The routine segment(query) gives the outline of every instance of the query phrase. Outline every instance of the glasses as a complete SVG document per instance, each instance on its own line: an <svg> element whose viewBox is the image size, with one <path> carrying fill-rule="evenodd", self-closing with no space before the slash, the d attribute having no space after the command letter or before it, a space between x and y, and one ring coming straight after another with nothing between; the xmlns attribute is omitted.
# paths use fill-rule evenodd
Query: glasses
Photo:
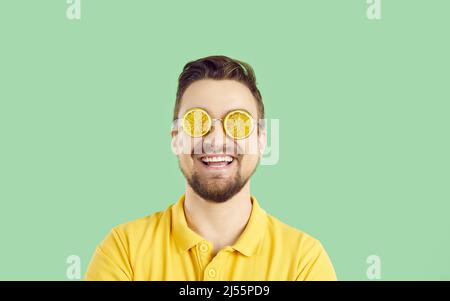
<svg viewBox="0 0 450 301"><path fill-rule="evenodd" d="M244 139L251 135L254 129L255 122L251 114L244 110L240 109L228 112L223 119L212 119L206 110L199 108L191 108L183 115L182 122L182 128L190 137L202 137L206 135L210 132L214 121L221 121L225 133L230 137L234 139Z"/></svg>

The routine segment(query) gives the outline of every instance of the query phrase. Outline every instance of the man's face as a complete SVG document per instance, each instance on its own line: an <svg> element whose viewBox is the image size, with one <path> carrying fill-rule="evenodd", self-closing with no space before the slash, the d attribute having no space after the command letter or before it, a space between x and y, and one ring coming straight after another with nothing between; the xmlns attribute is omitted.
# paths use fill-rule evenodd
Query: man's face
<svg viewBox="0 0 450 301"><path fill-rule="evenodd" d="M207 111L212 119L223 119L227 113L233 110L245 110L253 116L255 123L253 131L249 137L236 140L226 135L221 122L217 121L213 122L213 126L208 134L202 137L192 138L179 127L177 131L172 131L172 148L178 155L180 168L192 189L201 197L211 202L223 202L228 200L242 189L256 169L258 163L265 146L266 135L264 131L258 133L258 109L257 104L251 92L245 85L233 80L211 80L207 79L194 82L186 89L182 97L178 118L181 119L186 111L193 108L201 108Z"/></svg>

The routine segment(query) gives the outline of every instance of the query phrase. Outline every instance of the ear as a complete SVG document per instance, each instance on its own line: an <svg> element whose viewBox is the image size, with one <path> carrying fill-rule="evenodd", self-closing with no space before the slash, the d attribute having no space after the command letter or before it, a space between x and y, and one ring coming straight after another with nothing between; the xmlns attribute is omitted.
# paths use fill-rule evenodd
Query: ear
<svg viewBox="0 0 450 301"><path fill-rule="evenodd" d="M171 133L171 138L172 136L171 143L171 148L173 153L177 156L181 153L180 145L179 140L180 139L177 130L172 130Z"/></svg>
<svg viewBox="0 0 450 301"><path fill-rule="evenodd" d="M261 160L263 156L267 143L267 131L265 127L263 127L259 129L258 139L258 143L259 159Z"/></svg>

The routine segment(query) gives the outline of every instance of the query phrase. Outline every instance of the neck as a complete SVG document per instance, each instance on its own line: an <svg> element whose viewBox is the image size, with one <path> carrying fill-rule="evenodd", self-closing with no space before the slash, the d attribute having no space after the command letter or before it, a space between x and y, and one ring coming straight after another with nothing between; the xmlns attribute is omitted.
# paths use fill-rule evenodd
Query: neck
<svg viewBox="0 0 450 301"><path fill-rule="evenodd" d="M237 240L245 228L251 214L252 208L252 204L250 198L250 182L248 181L241 191L225 202L219 203L208 201L202 198L192 190L190 186L186 185L185 199L184 204L184 209L188 225L191 229L213 244L213 255L224 247L233 245Z"/></svg>

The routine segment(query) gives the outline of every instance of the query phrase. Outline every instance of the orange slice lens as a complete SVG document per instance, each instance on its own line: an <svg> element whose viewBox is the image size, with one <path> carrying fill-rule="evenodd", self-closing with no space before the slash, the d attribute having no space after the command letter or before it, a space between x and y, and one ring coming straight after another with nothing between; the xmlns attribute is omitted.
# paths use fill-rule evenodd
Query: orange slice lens
<svg viewBox="0 0 450 301"><path fill-rule="evenodd" d="M192 109L185 113L183 120L183 127L187 134L193 137L199 137L203 136L210 130L211 124L211 120L207 112L201 109Z"/></svg>
<svg viewBox="0 0 450 301"><path fill-rule="evenodd" d="M242 139L248 137L251 133L253 129L253 121L251 115L245 111L240 110L236 110L229 113L226 117L224 121L224 125L226 133L231 137L235 139Z"/></svg>
<svg viewBox="0 0 450 301"><path fill-rule="evenodd" d="M227 114L223 122L224 129L227 135L234 139L243 139L249 136L253 129L253 120L250 114L243 110L236 110ZM212 121L209 115L205 110L198 108L190 109L184 114L182 126L185 132L192 137L201 137L207 134L210 130L212 125Z"/></svg>

